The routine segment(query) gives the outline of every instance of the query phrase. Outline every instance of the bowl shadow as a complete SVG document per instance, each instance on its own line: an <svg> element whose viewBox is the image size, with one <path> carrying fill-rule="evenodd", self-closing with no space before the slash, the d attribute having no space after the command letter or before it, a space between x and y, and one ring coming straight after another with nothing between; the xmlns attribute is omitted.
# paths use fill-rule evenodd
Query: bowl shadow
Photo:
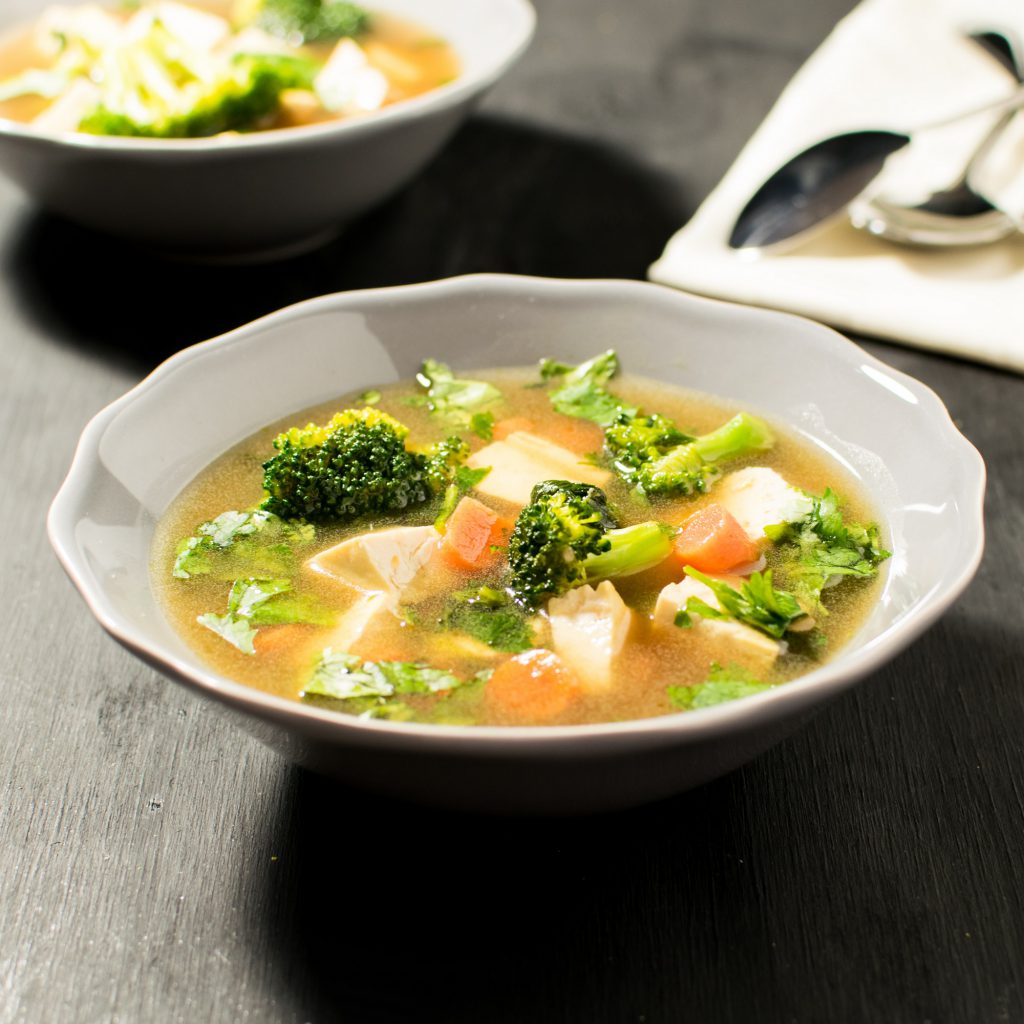
<svg viewBox="0 0 1024 1024"><path fill-rule="evenodd" d="M354 793L302 770L293 770L287 805L266 831L289 837L281 872L250 879L251 934L258 933L297 1019L509 1024L590 1020L720 1020L861 1019L921 1020L940 1006L960 1006L965 997L954 969L962 952L952 924L977 913L973 893L955 885L936 890L929 879L959 858L1005 856L1012 851L989 851L992 825L986 818L1006 811L988 802L972 749L949 749L949 707L966 707L962 742L991 756L1012 753L993 749L993 717L1016 710L1019 697L1000 684L1024 655L1024 642L1006 644L969 622L948 618L913 647L794 736L734 773L675 798L624 813L573 819L484 818L420 808ZM943 812L954 788L977 810L966 830L952 829ZM993 973L1012 969L1013 949L993 941L978 952ZM907 849L916 849L916 870L905 871ZM936 981L933 989L917 984L925 969Z"/></svg>
<svg viewBox="0 0 1024 1024"><path fill-rule="evenodd" d="M290 303L337 291L412 283L475 272L503 272L574 278L603 277L642 278L666 239L692 211L682 209L677 189L623 151L510 120L478 115L467 123L429 167L412 184L320 249L281 262L250 265L191 264L175 261L88 230L41 211L31 214L6 248L2 261L22 310L50 338L143 373L183 347L234 328Z"/></svg>

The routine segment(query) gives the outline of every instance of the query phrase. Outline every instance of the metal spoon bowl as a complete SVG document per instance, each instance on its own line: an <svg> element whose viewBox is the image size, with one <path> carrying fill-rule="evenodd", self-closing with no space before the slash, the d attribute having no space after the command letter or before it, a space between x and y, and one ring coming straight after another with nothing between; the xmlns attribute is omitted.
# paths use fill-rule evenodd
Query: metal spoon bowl
<svg viewBox="0 0 1024 1024"><path fill-rule="evenodd" d="M795 244L811 232L850 214L849 208L881 171L888 157L911 143L910 133L868 129L848 132L821 141L793 157L767 179L741 211L729 235L728 244L732 249L774 249ZM969 209L962 204L974 199L961 193L959 206L952 203L939 213L920 206L907 222L906 232L921 228L918 244L962 244L973 233L972 243L995 240L1017 228L991 207ZM1010 117L1024 104L1024 88L999 101L954 115L914 132L937 128L990 111ZM881 201L863 218L866 231L896 221L896 203ZM1000 33L984 33L972 37L1007 65L1005 57L999 57L1000 46L1010 51L1009 41ZM935 240L941 236L924 237L925 223L938 230L931 216L941 216L941 224L951 241ZM995 128L990 133L983 142L994 142ZM995 234L997 222L1003 234ZM930 198L938 203L940 193ZM984 237L977 233L987 227Z"/></svg>
<svg viewBox="0 0 1024 1024"><path fill-rule="evenodd" d="M971 181L974 171L986 159L992 148L1016 115L1016 110L1007 110L996 120L977 145L956 180L918 204L910 206L880 194L858 197L850 206L850 220L854 227L890 241L915 246L957 247L993 243L1011 235L1018 230L1018 223L972 187ZM969 37L981 46L1021 83L1024 75L1017 59L1015 47L1003 33L991 31L973 34Z"/></svg>

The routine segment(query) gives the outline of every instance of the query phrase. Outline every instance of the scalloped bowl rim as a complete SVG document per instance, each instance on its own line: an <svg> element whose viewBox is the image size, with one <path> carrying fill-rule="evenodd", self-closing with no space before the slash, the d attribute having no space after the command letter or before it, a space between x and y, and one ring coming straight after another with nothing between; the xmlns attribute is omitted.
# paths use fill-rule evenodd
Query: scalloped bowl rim
<svg viewBox="0 0 1024 1024"><path fill-rule="evenodd" d="M938 395L920 381L890 367L832 329L802 317L756 307L740 306L644 282L616 280L562 280L499 274L476 274L424 283L337 293L299 302L174 354L132 389L96 414L84 429L65 480L53 502L46 522L50 541L65 570L103 628L120 643L186 686L255 716L286 724L312 738L344 740L348 737L411 749L441 745L475 755L490 753L502 756L571 742L617 750L643 738L645 745L671 745L732 734L750 725L765 724L828 700L893 658L938 619L967 586L979 566L984 546L983 506L986 476L984 463L976 448L959 432ZM211 349L241 345L268 326L278 327L297 319L351 306L409 300L425 295L457 297L480 288L517 294L544 290L552 294L615 289L640 300L654 295L671 302L715 306L759 320L780 319L813 326L838 357L846 356L880 371L911 391L945 441L956 445L973 466L972 486L962 502L973 543L957 571L867 643L844 647L835 658L808 673L768 691L708 708L617 722L553 726L452 726L360 719L269 694L185 661L153 642L123 620L85 566L74 539L73 514L97 464L99 439L116 416L184 363L202 359Z"/></svg>
<svg viewBox="0 0 1024 1024"><path fill-rule="evenodd" d="M228 153L269 147L289 148L341 135L353 138L371 134L415 120L423 114L455 106L494 85L525 51L531 41L536 25L536 13L529 0L485 0L506 5L510 11L517 10L522 19L517 34L509 40L509 46L491 63L468 74L460 74L450 82L365 115L244 134L225 134L199 138L162 139L122 136L106 136L77 132L46 132L7 118L0 118L0 136L88 151L108 151L174 158L174 154L194 158L197 153Z"/></svg>

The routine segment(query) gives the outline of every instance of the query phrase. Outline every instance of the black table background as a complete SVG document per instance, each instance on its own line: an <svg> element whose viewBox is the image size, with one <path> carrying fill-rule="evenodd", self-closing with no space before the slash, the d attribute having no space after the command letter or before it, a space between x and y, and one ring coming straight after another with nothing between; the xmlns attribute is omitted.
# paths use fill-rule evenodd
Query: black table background
<svg viewBox="0 0 1024 1024"><path fill-rule="evenodd" d="M780 746L728 777L677 798L625 814L577 820L486 820L371 801L287 764L117 647L98 628L62 574L45 541L43 519L86 419L178 348L310 295L481 271L638 278L727 167L792 73L851 4L850 0L542 0L537 38L529 54L419 180L324 250L283 264L243 268L173 266L39 213L0 183L0 384L3 613L0 617L0 1021L475 1022L991 1022L1024 1020L1024 569L1024 380L1011 374L875 342L866 348L935 388L989 463L988 557L964 600L911 649ZM5 22L37 10L33 0L3 0Z"/></svg>

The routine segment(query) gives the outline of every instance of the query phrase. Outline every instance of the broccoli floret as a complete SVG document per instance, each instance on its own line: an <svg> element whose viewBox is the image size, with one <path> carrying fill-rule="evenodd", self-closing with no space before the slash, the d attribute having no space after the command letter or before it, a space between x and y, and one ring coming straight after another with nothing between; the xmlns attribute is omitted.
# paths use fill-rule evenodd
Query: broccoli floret
<svg viewBox="0 0 1024 1024"><path fill-rule="evenodd" d="M282 92L288 89L310 89L319 65L305 58L282 55L241 54L228 61L212 61L207 55L197 56L194 62L185 63L177 50L155 52L140 45L123 49L121 58L108 64L99 105L79 123L79 131L95 134L165 138L206 137L228 131L252 130L277 109Z"/></svg>
<svg viewBox="0 0 1024 1024"><path fill-rule="evenodd" d="M457 438L450 438L425 454L406 448L407 428L379 409L365 408L337 413L328 424L294 428L278 436L273 443L279 453L264 463L264 487L267 493L261 507L287 519L299 518L312 522L330 522L375 513L395 512L426 501L448 484L469 448Z"/></svg>
<svg viewBox="0 0 1024 1024"><path fill-rule="evenodd" d="M774 438L768 426L758 418L741 412L713 432L695 437L683 434L670 419L655 415L637 416L620 415L605 431L606 452L619 476L640 495L660 495L674 497L706 492L715 478L722 472L718 463L772 448Z"/></svg>
<svg viewBox="0 0 1024 1024"><path fill-rule="evenodd" d="M276 36L296 45L333 40L362 33L369 27L369 13L359 5L341 0L240 0L234 7L233 18L236 24L255 25Z"/></svg>
<svg viewBox="0 0 1024 1024"><path fill-rule="evenodd" d="M562 481L546 481L536 486L531 495L531 503L520 512L509 540L509 561L512 593L520 607L533 610L549 598L577 586L643 571L663 561L671 551L673 529L653 521L619 529L601 489Z"/></svg>

